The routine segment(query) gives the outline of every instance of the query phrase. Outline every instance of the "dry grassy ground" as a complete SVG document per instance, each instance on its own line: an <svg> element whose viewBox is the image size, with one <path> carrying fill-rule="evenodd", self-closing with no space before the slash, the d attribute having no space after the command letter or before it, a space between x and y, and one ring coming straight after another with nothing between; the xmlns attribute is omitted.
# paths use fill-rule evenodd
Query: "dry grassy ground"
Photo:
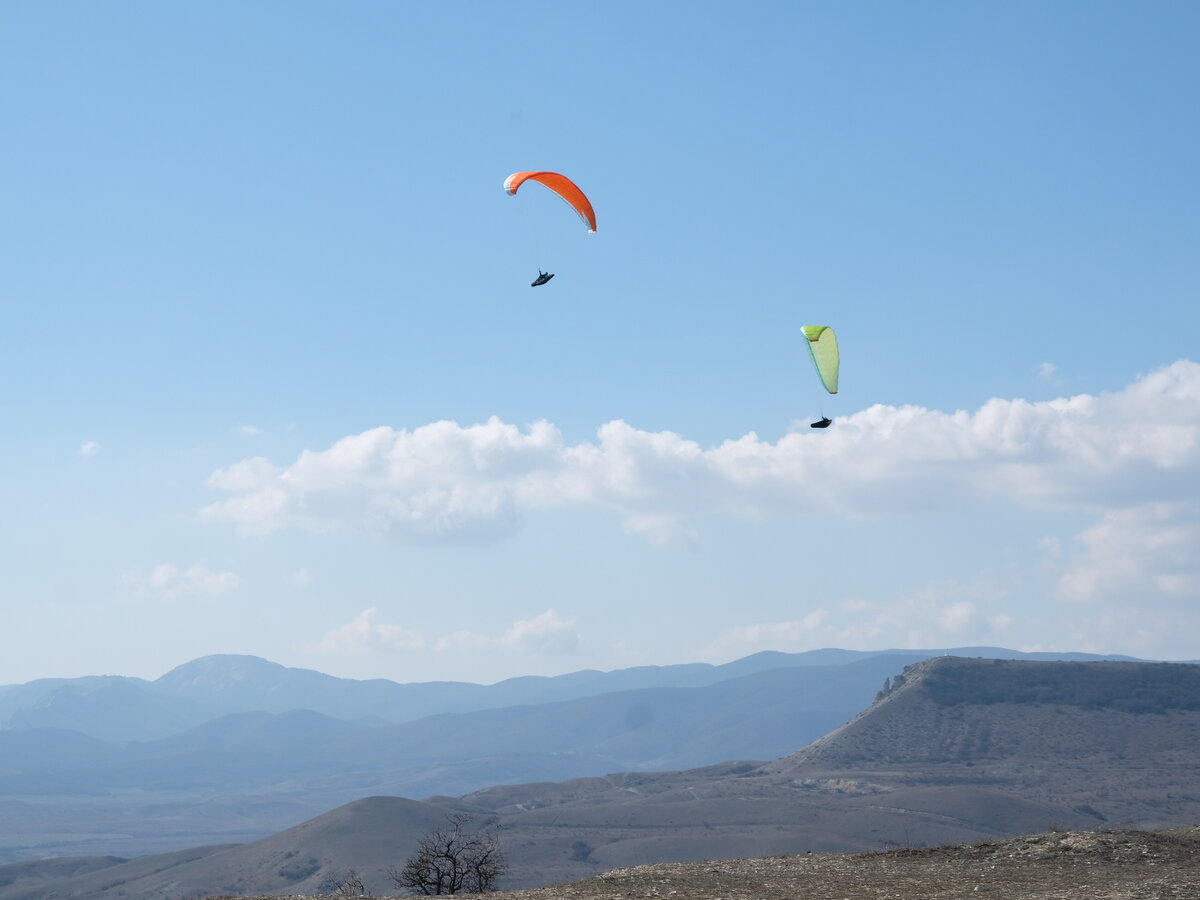
<svg viewBox="0 0 1200 900"><path fill-rule="evenodd" d="M1200 826L1152 832L1125 830L1084 832L1066 831L952 847L898 850L865 854L813 854L701 863L671 863L620 869L593 878L552 887L485 895L493 900L729 900L945 900L980 897L989 900L1200 900ZM312 897L244 898L239 900L312 900Z"/></svg>

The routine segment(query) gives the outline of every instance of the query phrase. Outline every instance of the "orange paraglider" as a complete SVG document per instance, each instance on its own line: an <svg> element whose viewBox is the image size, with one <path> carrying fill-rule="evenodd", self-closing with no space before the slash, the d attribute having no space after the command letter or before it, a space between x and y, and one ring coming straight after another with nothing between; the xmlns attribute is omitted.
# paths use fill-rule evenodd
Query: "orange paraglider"
<svg viewBox="0 0 1200 900"><path fill-rule="evenodd" d="M510 195L516 195L519 188L525 181L532 180L542 184L558 195L572 207L588 227L589 233L595 233L597 229L596 217L591 204L581 189L565 176L554 172L532 171L515 173L505 178L504 191Z"/></svg>

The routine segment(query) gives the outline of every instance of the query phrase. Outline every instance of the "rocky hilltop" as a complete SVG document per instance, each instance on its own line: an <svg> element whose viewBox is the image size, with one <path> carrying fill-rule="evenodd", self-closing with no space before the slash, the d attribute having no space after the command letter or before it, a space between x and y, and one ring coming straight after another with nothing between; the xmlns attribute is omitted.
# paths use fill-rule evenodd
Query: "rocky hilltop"
<svg viewBox="0 0 1200 900"><path fill-rule="evenodd" d="M1045 662L939 657L913 664L885 684L874 704L844 725L793 754L765 765L763 772L794 781L842 779L896 789L902 786L970 786L1095 817L1095 821L1149 827L1200 820L1200 798L1196 793L1200 760L1200 666L1191 664L1104 662Z"/></svg>
<svg viewBox="0 0 1200 900"><path fill-rule="evenodd" d="M771 766L775 770L814 764L844 766L871 763L937 764L1035 757L1042 760L1092 758L1099 756L1167 756L1189 749L1195 735L1195 715L1200 709L1200 666L1189 664L1108 662L1045 662L938 657L906 666L901 674L887 681L873 705L831 733Z"/></svg>

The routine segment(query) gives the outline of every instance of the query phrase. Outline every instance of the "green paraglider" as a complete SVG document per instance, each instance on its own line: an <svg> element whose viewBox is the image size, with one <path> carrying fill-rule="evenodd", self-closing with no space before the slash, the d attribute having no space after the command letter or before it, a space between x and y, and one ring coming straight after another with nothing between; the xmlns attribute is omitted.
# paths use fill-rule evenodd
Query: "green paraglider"
<svg viewBox="0 0 1200 900"><path fill-rule="evenodd" d="M818 375L823 385L830 394L836 394L838 390L840 359L836 335L830 326L803 326L802 330L808 342L808 347Z"/></svg>
<svg viewBox="0 0 1200 900"><path fill-rule="evenodd" d="M807 340L807 345L819 378L827 391L831 394L837 394L840 363L840 356L836 336L832 328L825 326L803 326L802 330ZM827 428L833 421L824 415L819 421L809 425L814 428Z"/></svg>

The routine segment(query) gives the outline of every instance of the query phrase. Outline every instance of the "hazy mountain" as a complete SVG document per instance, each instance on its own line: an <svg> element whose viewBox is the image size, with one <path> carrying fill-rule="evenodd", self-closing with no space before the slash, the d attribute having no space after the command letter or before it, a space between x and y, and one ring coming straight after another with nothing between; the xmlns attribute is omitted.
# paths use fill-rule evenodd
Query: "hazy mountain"
<svg viewBox="0 0 1200 900"><path fill-rule="evenodd" d="M915 656L874 656L841 668L801 666L766 671L704 687L624 691L561 702L438 716L402 725L366 726L308 711L238 713L199 724L189 731L149 741L110 745L64 730L0 731L0 863L48 855L98 854L128 856L170 851L200 844L253 840L365 795L388 794L413 797L460 794L493 784L563 779L632 769L679 768L739 756L770 758L813 740L867 705L884 679ZM624 675L617 683L647 677Z"/></svg>
<svg viewBox="0 0 1200 900"><path fill-rule="evenodd" d="M64 685L42 695L29 705L16 708L8 719L7 730L39 728L70 729L102 740L114 742L149 739L189 728L209 717L203 705L185 699L160 695L151 690L146 683L135 679L106 678L101 681Z"/></svg>
<svg viewBox="0 0 1200 900"><path fill-rule="evenodd" d="M398 683L384 679L360 680L340 678L305 669L291 668L252 656L214 655L183 664L154 681L114 676L43 680L0 687L0 729L66 728L112 742L147 741L181 732L221 716L247 712L283 713L304 708L347 721L403 723L433 715L565 701L614 692L661 687L699 687L778 668L839 665L888 654L927 658L944 650L849 651L828 649L792 654L765 651L724 665L694 664L637 667L607 672L587 670L554 677L526 676L485 685L457 682ZM1066 658L1080 654L1025 654L999 648L959 648L953 652L962 656Z"/></svg>
<svg viewBox="0 0 1200 900"><path fill-rule="evenodd" d="M0 867L0 900L53 896L175 898L209 893L314 893L326 877L353 867L364 873L369 888L385 892L384 868L402 862L419 833L451 809L465 809L502 824L505 846L513 866L510 886L554 883L621 866L668 860L688 861L816 850L874 849L899 844L957 843L987 836L1106 824L1157 826L1200 822L1200 667L1190 665L1014 662L940 657L912 664L868 710L798 751L768 763L729 763L705 768L492 787L453 799L444 796L423 802L383 797L354 802L288 831L243 846L140 859L118 865L78 862L94 871L49 880L36 865Z"/></svg>
<svg viewBox="0 0 1200 900"><path fill-rule="evenodd" d="M19 731L0 731L0 778L27 771L72 769L112 763L121 756L119 748L75 731L52 728L39 728Z"/></svg>
<svg viewBox="0 0 1200 900"><path fill-rule="evenodd" d="M142 855L202 844L250 840L278 831L330 808L373 793L404 796L457 795L495 784L562 780L617 771L687 768L733 758L770 759L807 744L867 706L886 677L929 651L890 654L825 650L801 654L763 653L722 666L647 667L610 673L582 672L558 678L520 678L494 685L407 685L339 679L246 657L208 657L177 668L155 683L107 677L24 685L45 722L53 710L69 710L71 723L91 719L111 730L131 721L158 739L100 744L51 728L0 731L0 862L54 854ZM492 698L584 694L574 699L437 715L398 725L359 715L371 709L370 699L395 688L426 698L420 702L465 704L464 692L499 691ZM340 695L339 717L286 707L298 697L332 705ZM662 682L705 682L705 687L657 687L605 692L602 687ZM246 710L206 720L207 711L271 703L282 711ZM166 698L178 703L183 715L153 720L153 709ZM187 732L176 728L187 715L198 719ZM107 721L105 712L117 700L125 702ZM962 652L977 656L987 648L970 648Z"/></svg>
<svg viewBox="0 0 1200 900"><path fill-rule="evenodd" d="M818 738L866 706L884 679L917 657L880 655L842 666L785 668L765 671L700 688L659 688L617 692L569 701L435 716L402 725L364 726L303 709L275 715L261 712L232 714L157 741L118 745L104 744L67 731L0 732L0 775L0 797L137 795L144 801L180 802L180 792L191 792L197 800L243 793L250 808L266 795L276 814L290 814L282 800L319 796L329 805L380 792L419 796L463 793L496 783L577 777L615 771L684 768L732 758L772 758ZM53 740L54 752L38 756L35 739ZM99 815L103 808L90 799L86 814Z"/></svg>

